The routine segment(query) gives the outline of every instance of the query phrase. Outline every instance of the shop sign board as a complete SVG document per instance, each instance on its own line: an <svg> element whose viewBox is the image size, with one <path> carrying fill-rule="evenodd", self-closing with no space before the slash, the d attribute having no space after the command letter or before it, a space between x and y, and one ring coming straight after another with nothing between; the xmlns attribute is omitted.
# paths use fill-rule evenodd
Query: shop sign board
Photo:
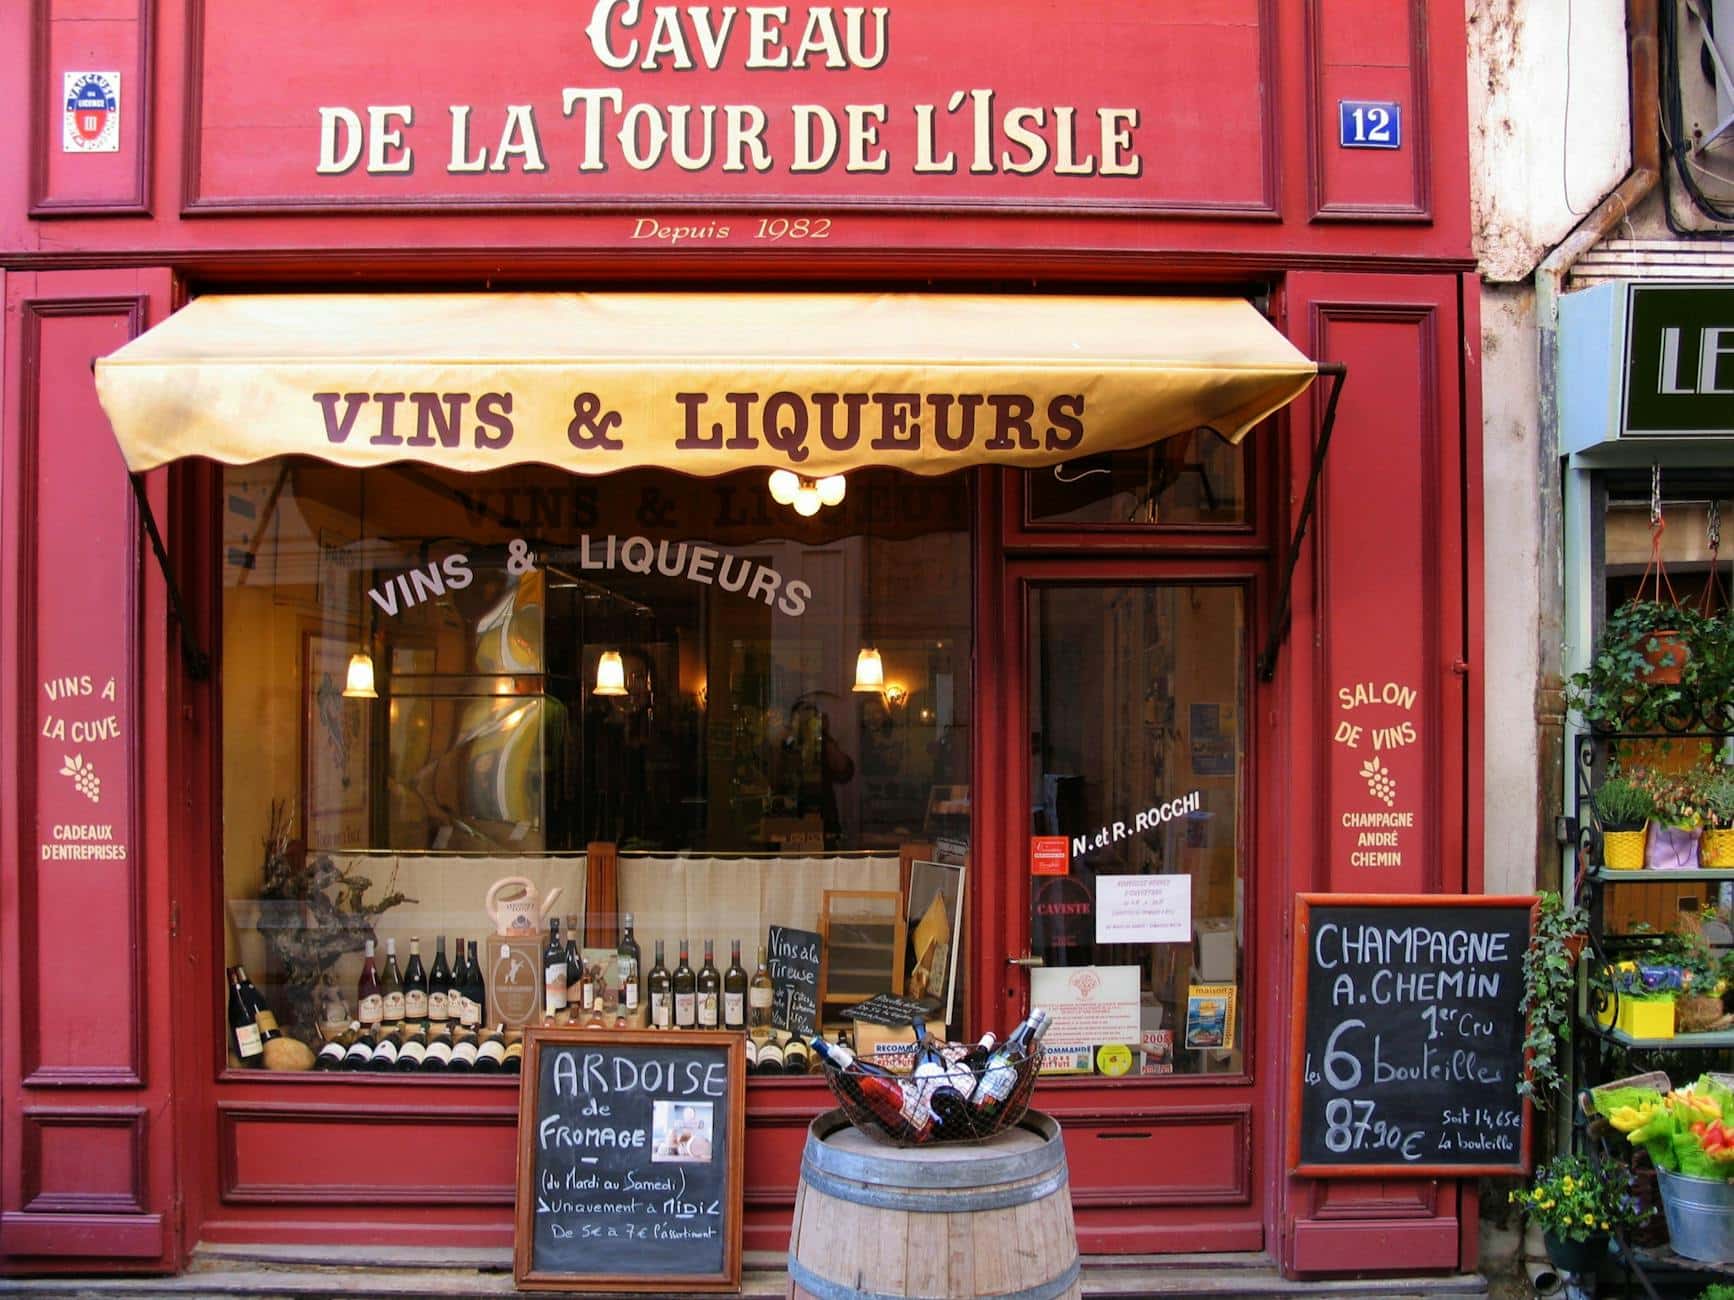
<svg viewBox="0 0 1734 1300"><path fill-rule="evenodd" d="M1029 3L998 5L893 0L874 6L661 5L634 0L523 0L503 22L495 9L462 2L414 24L388 8L317 0L295 9L204 5L195 10L190 207L545 206L632 210L634 241L723 243L750 227L757 240L818 243L833 237L832 209L987 209L1275 215L1275 7L1266 0L1203 0L1183 10L1131 0L1105 0L1077 13ZM647 216L645 212L705 208L705 221Z"/></svg>
<svg viewBox="0 0 1734 1300"><path fill-rule="evenodd" d="M772 1025L803 1038L809 1037L817 1030L819 1017L819 986L823 941L820 934L789 927L772 925L768 930L767 968L774 985Z"/></svg>
<svg viewBox="0 0 1734 1300"><path fill-rule="evenodd" d="M1734 285L1633 285L1629 287L1624 354L1621 428L1624 437L1734 436Z"/></svg>
<svg viewBox="0 0 1734 1300"><path fill-rule="evenodd" d="M1535 898L1524 896L1354 895L1306 894L1297 898L1289 1166L1302 1175L1395 1177L1521 1174L1528 1170L1530 1106L1516 1091L1523 1072L1522 959L1533 925Z"/></svg>
<svg viewBox="0 0 1734 1300"><path fill-rule="evenodd" d="M741 1262L745 1056L742 1036L726 1032L538 1028L527 1031L519 1115L514 1245L515 1284L522 1290L658 1294L739 1290Z"/></svg>

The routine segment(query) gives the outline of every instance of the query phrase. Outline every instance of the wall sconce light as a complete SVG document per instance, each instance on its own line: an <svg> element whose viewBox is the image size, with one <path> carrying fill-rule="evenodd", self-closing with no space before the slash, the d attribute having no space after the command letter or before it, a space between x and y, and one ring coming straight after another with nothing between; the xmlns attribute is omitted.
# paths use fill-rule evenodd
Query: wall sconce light
<svg viewBox="0 0 1734 1300"><path fill-rule="evenodd" d="M906 687L900 683L887 683L883 692L886 704L893 710L901 709L908 699L908 692Z"/></svg>
<svg viewBox="0 0 1734 1300"><path fill-rule="evenodd" d="M363 649L352 655L348 666L345 686L342 692L343 698L358 699L377 699L374 666L371 656Z"/></svg>
<svg viewBox="0 0 1734 1300"><path fill-rule="evenodd" d="M861 649L858 654L855 676L852 691L862 693L882 693L885 687L883 662L879 651L875 647L869 646Z"/></svg>
<svg viewBox="0 0 1734 1300"><path fill-rule="evenodd" d="M601 654L598 661L595 686L592 693L597 696L618 697L627 695L623 658L618 650L607 650Z"/></svg>

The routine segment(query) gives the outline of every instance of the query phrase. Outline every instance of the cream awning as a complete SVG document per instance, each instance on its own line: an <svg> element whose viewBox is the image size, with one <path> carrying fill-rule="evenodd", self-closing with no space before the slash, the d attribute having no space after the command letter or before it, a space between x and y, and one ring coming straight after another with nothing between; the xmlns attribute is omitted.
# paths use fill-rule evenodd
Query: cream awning
<svg viewBox="0 0 1734 1300"><path fill-rule="evenodd" d="M1307 389L1317 369L1243 299L871 294L720 293L205 295L97 364L97 387L130 469L140 472L191 455L237 464L296 453L356 467L407 460L472 472L535 461L590 475L649 465L709 476L753 466L819 475L875 465L931 474L977 465L1035 466L1145 444L1206 425L1232 440Z"/></svg>

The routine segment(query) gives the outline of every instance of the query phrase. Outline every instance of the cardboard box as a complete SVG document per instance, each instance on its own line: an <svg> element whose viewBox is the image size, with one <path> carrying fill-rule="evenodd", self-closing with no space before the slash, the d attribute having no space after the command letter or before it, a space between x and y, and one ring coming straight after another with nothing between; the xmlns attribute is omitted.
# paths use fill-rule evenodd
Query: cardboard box
<svg viewBox="0 0 1734 1300"><path fill-rule="evenodd" d="M863 1021L850 1021L849 1025L858 1055L894 1071L905 1072L912 1068L915 1036L912 1026L886 1026ZM928 1037L938 1040L944 1040L946 1032L945 1022L929 1018L925 1026Z"/></svg>
<svg viewBox="0 0 1734 1300"><path fill-rule="evenodd" d="M1225 917L1208 917L1197 920L1194 929L1194 964L1201 983L1235 983L1237 978L1237 943L1233 918Z"/></svg>

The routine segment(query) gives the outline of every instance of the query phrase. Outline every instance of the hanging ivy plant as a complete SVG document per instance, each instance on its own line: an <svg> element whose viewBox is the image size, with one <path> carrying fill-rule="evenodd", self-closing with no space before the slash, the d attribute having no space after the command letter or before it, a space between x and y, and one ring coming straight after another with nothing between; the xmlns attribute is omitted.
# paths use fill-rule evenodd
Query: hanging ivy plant
<svg viewBox="0 0 1734 1300"><path fill-rule="evenodd" d="M1535 929L1522 961L1524 989L1520 1009L1525 1018L1526 1034L1524 1044L1529 1068L1518 1084L1518 1094L1531 1098L1538 1108L1546 1109L1551 1098L1563 1090L1566 1082L1561 1072L1560 1048L1571 1041L1576 995L1575 961L1579 944L1587 933L1587 917L1580 908L1566 906L1558 893L1546 891L1540 895Z"/></svg>

